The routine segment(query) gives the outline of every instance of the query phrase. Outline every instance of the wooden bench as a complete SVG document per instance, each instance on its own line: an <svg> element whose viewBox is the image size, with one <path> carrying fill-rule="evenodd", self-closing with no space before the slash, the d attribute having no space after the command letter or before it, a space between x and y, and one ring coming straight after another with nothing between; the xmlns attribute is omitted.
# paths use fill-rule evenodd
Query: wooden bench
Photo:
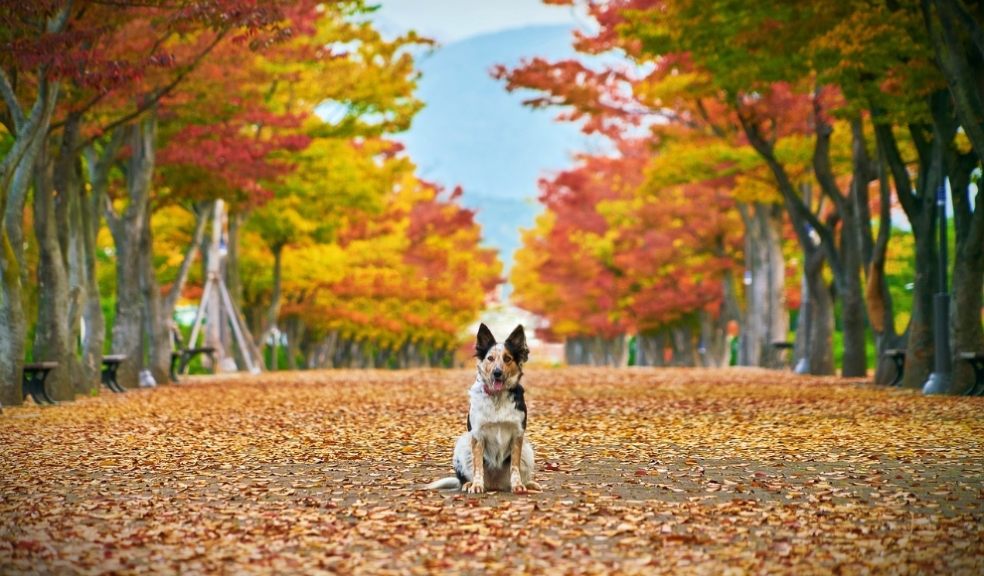
<svg viewBox="0 0 984 576"><path fill-rule="evenodd" d="M975 375L975 380L974 385L969 388L965 394L968 396L984 396L984 352L963 352L958 355L960 360L967 362L973 367Z"/></svg>
<svg viewBox="0 0 984 576"><path fill-rule="evenodd" d="M102 358L101 381L107 388L116 393L122 393L126 391L124 387L119 384L116 377L117 371L122 362L127 358L126 355L107 355Z"/></svg>
<svg viewBox="0 0 984 576"><path fill-rule="evenodd" d="M171 381L176 383L179 382L178 374L184 373L189 363L197 356L201 354L206 354L214 363L214 357L215 347L200 347L173 351L171 355L170 374Z"/></svg>
<svg viewBox="0 0 984 576"><path fill-rule="evenodd" d="M44 384L49 373L58 366L58 362L39 362L37 363L26 363L23 368L23 397L30 395L34 402L39 405L56 403L46 392Z"/></svg>
<svg viewBox="0 0 984 576"><path fill-rule="evenodd" d="M775 341L770 344L774 352L775 366L777 368L786 368L787 366L791 367L791 352L794 347L793 343L785 341Z"/></svg>
<svg viewBox="0 0 984 576"><path fill-rule="evenodd" d="M895 379L888 385L892 387L898 386L901 384L904 374L904 366L906 354L906 349L888 349L883 352L883 358L889 359L893 361L896 369Z"/></svg>

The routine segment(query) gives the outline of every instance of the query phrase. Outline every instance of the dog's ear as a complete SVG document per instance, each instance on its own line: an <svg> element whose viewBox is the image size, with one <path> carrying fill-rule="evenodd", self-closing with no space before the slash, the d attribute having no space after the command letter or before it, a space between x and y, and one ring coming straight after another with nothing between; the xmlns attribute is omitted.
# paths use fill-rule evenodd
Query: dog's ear
<svg viewBox="0 0 984 576"><path fill-rule="evenodd" d="M477 359L483 359L488 351L490 349L497 343L493 335L487 326L481 322L477 335L475 350Z"/></svg>
<svg viewBox="0 0 984 576"><path fill-rule="evenodd" d="M522 325L518 325L509 336L505 342L506 349L511 353L518 363L524 363L528 360L529 350L526 342L525 333Z"/></svg>

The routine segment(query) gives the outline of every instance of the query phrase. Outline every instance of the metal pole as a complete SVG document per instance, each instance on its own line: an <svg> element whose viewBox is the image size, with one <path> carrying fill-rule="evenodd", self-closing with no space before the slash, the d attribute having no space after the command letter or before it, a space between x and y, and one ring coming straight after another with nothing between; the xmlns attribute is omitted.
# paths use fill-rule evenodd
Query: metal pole
<svg viewBox="0 0 984 576"><path fill-rule="evenodd" d="M948 392L952 381L952 365L949 342L949 295L947 291L947 277L948 269L947 244L946 189L944 180L937 190L937 204L939 233L938 290L934 297L934 371L928 378L923 387L923 394L944 394Z"/></svg>

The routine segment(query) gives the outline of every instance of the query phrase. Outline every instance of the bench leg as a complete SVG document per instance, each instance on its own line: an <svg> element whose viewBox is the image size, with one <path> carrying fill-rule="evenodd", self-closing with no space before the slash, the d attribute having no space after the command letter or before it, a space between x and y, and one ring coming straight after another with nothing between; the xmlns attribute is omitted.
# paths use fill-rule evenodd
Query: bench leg
<svg viewBox="0 0 984 576"><path fill-rule="evenodd" d="M170 378L171 382L175 383L179 383L179 378L176 369L180 355L179 353L172 353L169 371Z"/></svg>
<svg viewBox="0 0 984 576"><path fill-rule="evenodd" d="M118 364L112 371L110 379L113 387L115 387L116 392L121 393L125 393L126 389L118 382L117 378L117 374L119 366Z"/></svg>
<svg viewBox="0 0 984 576"><path fill-rule="evenodd" d="M122 393L126 390L116 381L116 367L110 368L102 372L102 383L114 393Z"/></svg>
<svg viewBox="0 0 984 576"><path fill-rule="evenodd" d="M187 368L190 363L194 358L197 354L201 354L203 352L191 353L187 352L183 352L181 356L181 360L179 372L181 374L186 374ZM204 353L209 357L212 364L214 367L214 353L208 352Z"/></svg>
<svg viewBox="0 0 984 576"><path fill-rule="evenodd" d="M37 383L33 375L25 374L23 380L23 386L24 388L23 393L24 397L30 396L36 404L40 405L46 403L37 389Z"/></svg>
<svg viewBox="0 0 984 576"><path fill-rule="evenodd" d="M888 385L891 387L896 387L900 385L903 379L904 373L904 364L905 358L904 357L900 358L893 358L894 363L896 368L896 374L894 380Z"/></svg>
<svg viewBox="0 0 984 576"><path fill-rule="evenodd" d="M975 378L974 384L965 395L972 396L984 396L984 361L978 360L976 361L972 361L971 364L974 370Z"/></svg>
<svg viewBox="0 0 984 576"><path fill-rule="evenodd" d="M107 388L111 391L115 393L119 393L118 386L115 382L115 374L111 373L109 368L103 368L101 375L101 383Z"/></svg>
<svg viewBox="0 0 984 576"><path fill-rule="evenodd" d="M48 395L44 384L47 377L47 373L41 377L39 385L40 392L48 404L52 404L53 405L58 403Z"/></svg>
<svg viewBox="0 0 984 576"><path fill-rule="evenodd" d="M35 404L40 405L50 404L41 392L34 387L31 391L30 395Z"/></svg>
<svg viewBox="0 0 984 576"><path fill-rule="evenodd" d="M41 405L47 404L52 405L56 403L47 394L44 388L44 384L47 374L46 372L42 375L35 373L24 376L23 384L24 386L24 396L30 395L32 399L36 404Z"/></svg>
<svg viewBox="0 0 984 576"><path fill-rule="evenodd" d="M180 368L179 369L179 374L186 375L186 371L188 366L193 358L193 355L186 352L183 352L181 356Z"/></svg>

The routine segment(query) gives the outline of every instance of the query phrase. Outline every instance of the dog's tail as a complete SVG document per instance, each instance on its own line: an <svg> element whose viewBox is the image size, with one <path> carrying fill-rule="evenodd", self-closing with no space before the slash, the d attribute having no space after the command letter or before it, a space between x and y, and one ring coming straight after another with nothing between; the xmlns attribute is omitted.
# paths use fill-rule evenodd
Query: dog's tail
<svg viewBox="0 0 984 576"><path fill-rule="evenodd" d="M436 490L461 489L461 483L457 477L452 476L437 480L425 486L425 489Z"/></svg>

